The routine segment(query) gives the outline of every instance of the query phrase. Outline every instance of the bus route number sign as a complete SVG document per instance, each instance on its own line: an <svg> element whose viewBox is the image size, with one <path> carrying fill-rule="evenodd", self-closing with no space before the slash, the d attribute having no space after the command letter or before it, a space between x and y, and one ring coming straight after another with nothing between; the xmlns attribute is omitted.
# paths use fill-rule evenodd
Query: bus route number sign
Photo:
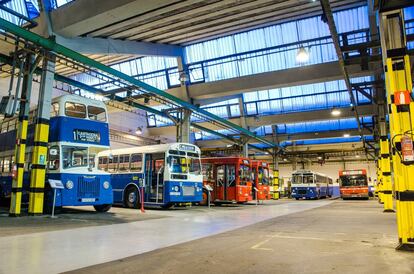
<svg viewBox="0 0 414 274"><path fill-rule="evenodd" d="M98 143L100 142L100 133L98 132L82 130L75 129L73 132L74 140L77 141L85 142Z"/></svg>
<svg viewBox="0 0 414 274"><path fill-rule="evenodd" d="M181 150L190 151L195 151L195 147L194 146L186 145L181 144L180 147Z"/></svg>

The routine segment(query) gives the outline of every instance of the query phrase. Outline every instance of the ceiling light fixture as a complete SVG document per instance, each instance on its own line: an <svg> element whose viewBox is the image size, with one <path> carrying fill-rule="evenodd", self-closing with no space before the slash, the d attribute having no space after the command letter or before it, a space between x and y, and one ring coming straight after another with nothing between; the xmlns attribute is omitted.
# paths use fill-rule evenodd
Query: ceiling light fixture
<svg viewBox="0 0 414 274"><path fill-rule="evenodd" d="M297 52L296 59L297 63L305 63L309 61L309 52L302 46L300 46Z"/></svg>
<svg viewBox="0 0 414 274"><path fill-rule="evenodd" d="M332 109L331 114L331 115L335 116L339 116L341 113L342 112L338 109Z"/></svg>
<svg viewBox="0 0 414 274"><path fill-rule="evenodd" d="M343 135L343 137L348 138L350 137L350 134L346 133Z"/></svg>

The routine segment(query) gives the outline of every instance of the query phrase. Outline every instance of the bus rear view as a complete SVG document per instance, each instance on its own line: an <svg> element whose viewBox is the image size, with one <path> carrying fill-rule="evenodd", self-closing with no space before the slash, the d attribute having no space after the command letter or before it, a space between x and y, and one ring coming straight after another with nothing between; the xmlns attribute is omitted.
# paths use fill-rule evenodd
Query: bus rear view
<svg viewBox="0 0 414 274"><path fill-rule="evenodd" d="M369 199L369 190L367 177L367 173L365 169L359 170L344 170L339 172L340 188L341 199L360 198Z"/></svg>

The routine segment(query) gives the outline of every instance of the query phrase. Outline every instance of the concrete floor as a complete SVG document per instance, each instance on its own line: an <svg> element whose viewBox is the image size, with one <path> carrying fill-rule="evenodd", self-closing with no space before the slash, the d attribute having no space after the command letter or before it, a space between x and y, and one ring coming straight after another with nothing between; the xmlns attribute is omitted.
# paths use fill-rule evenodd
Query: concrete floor
<svg viewBox="0 0 414 274"><path fill-rule="evenodd" d="M116 208L111 210L118 220L128 220L117 224L101 225L114 217L110 214L101 216L105 221L98 222L100 226L77 228L67 227L60 231L49 227L55 231L9 236L3 236L2 218L0 218L0 249L4 255L0 256L0 273L54 273L71 270L75 273L332 273L414 273L414 254L398 252L394 250L397 238L394 214L384 214L376 201L286 201L282 200L259 206L225 207L211 209L196 207L186 210L172 210L168 211L150 210L144 215L151 220L136 221L130 216L143 216L134 210ZM88 216L96 223L91 213L82 213L76 216Z"/></svg>

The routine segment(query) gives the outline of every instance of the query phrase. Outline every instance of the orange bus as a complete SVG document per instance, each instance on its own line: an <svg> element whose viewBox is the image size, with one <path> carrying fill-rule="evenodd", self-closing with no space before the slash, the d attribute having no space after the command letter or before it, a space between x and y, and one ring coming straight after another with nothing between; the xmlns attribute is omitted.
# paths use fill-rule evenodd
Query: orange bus
<svg viewBox="0 0 414 274"><path fill-rule="evenodd" d="M253 184L253 188L252 193L253 191L253 199L262 200L271 200L270 185L269 166L266 162L257 160L252 160L252 169L253 179L252 177Z"/></svg>
<svg viewBox="0 0 414 274"><path fill-rule="evenodd" d="M356 198L360 198L369 199L369 188L368 184L367 173L365 169L358 170L344 170L339 172L340 192L342 199Z"/></svg>
<svg viewBox="0 0 414 274"><path fill-rule="evenodd" d="M208 187L212 189L210 201L216 204L225 203L244 203L252 200L252 185L250 176L251 174L251 163L248 158L238 157L221 157L219 158L202 158L201 160L203 168L203 181L205 188ZM205 191L202 204L207 204L207 194Z"/></svg>

